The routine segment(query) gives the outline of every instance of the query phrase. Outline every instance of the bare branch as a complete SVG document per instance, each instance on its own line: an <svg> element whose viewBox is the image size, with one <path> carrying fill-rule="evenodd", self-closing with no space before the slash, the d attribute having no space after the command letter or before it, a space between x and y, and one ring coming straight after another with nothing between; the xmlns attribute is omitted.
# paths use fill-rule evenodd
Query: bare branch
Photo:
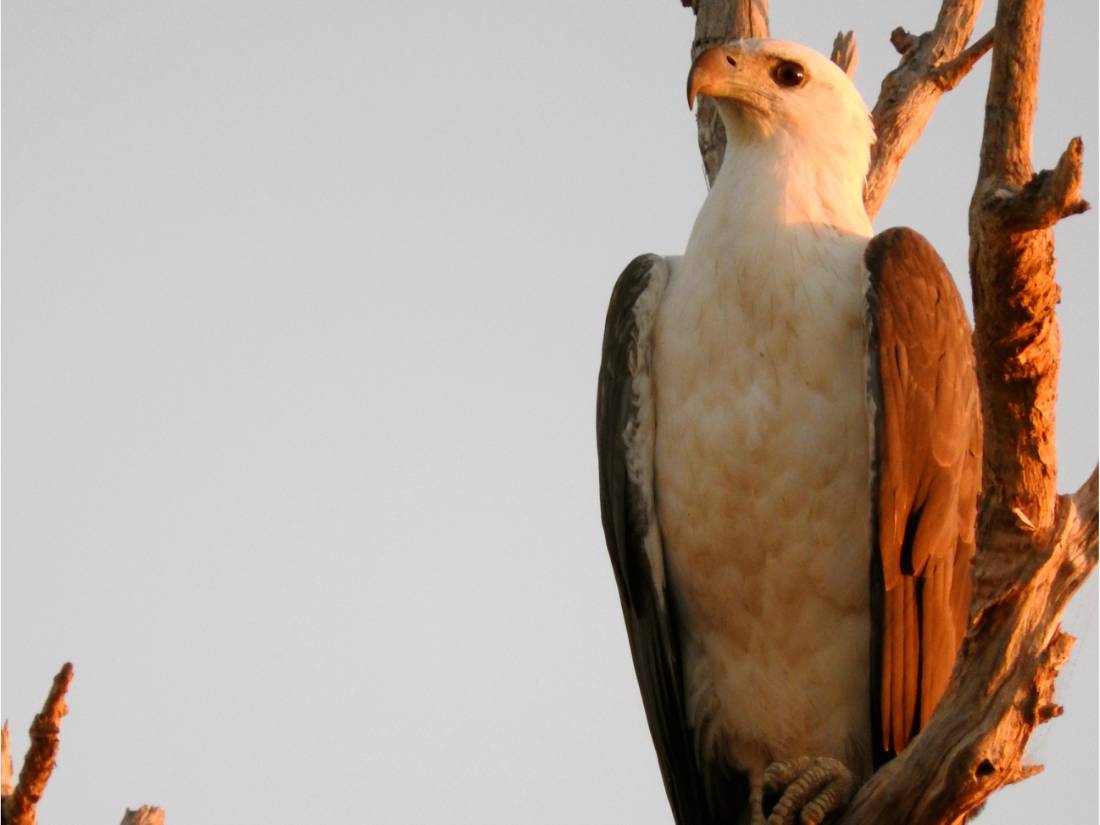
<svg viewBox="0 0 1100 825"><path fill-rule="evenodd" d="M854 31L838 32L833 44L830 59L844 71L849 78L853 78L858 62L858 50Z"/></svg>
<svg viewBox="0 0 1100 825"><path fill-rule="evenodd" d="M897 174L901 161L923 131L943 91L933 80L934 73L941 64L953 61L961 54L975 24L981 0L944 0L935 26L931 31L917 37L900 28L894 30L890 40L902 55L898 67L884 78L878 99L872 113L877 139L872 149L871 167L864 186L864 200L869 216L874 217L880 209Z"/></svg>
<svg viewBox="0 0 1100 825"><path fill-rule="evenodd" d="M768 37L768 0L714 0L704 3L690 0L683 5L689 5L696 11L696 27L691 56L693 60L706 48L732 39ZM722 163L726 142L725 132L713 100L703 96L699 102L697 112L698 141L708 185L712 184Z"/></svg>
<svg viewBox="0 0 1100 825"><path fill-rule="evenodd" d="M10 749L10 737L8 724L6 719L0 731L0 800L4 800L12 794L13 788L13 768Z"/></svg>
<svg viewBox="0 0 1100 825"><path fill-rule="evenodd" d="M165 812L160 808L153 806L144 806L135 810L127 809L119 825L164 825L165 817Z"/></svg>
<svg viewBox="0 0 1100 825"><path fill-rule="evenodd" d="M69 711L64 701L73 676L72 663L66 663L55 677L51 689L41 712L36 715L30 727L30 744L19 775L19 780L10 797L5 800L5 821L10 825L34 825L36 818L36 806L44 791L55 764L59 745L60 719Z"/></svg>
<svg viewBox="0 0 1100 825"><path fill-rule="evenodd" d="M1080 197L1083 143L1079 137L1071 140L1054 170L1042 170L1020 189L1000 188L988 193L981 205L988 212L998 216L1008 230L1015 231L1028 231L1051 227L1062 218L1087 211L1091 205Z"/></svg>
<svg viewBox="0 0 1100 825"><path fill-rule="evenodd" d="M901 55L905 55L917 46L919 41L918 37L912 34L902 27L897 27L891 32L890 41L897 52Z"/></svg>
<svg viewBox="0 0 1100 825"><path fill-rule="evenodd" d="M961 53L958 57L939 66L932 71L932 80L943 92L953 90L992 46L994 31L990 30Z"/></svg>

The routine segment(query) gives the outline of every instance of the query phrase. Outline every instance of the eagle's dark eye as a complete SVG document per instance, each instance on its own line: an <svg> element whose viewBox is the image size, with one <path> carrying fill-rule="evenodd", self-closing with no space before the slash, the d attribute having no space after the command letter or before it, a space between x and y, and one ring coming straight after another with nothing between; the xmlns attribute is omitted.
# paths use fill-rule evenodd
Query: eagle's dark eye
<svg viewBox="0 0 1100 825"><path fill-rule="evenodd" d="M802 84L805 78L805 71L801 65L793 61L781 61L773 68L772 75L774 80L779 86L789 88L797 87Z"/></svg>

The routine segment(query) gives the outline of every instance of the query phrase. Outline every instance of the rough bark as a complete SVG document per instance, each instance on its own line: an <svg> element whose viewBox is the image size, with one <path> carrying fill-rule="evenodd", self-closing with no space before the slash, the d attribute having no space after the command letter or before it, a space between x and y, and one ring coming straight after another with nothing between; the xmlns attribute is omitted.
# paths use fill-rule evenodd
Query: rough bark
<svg viewBox="0 0 1100 825"><path fill-rule="evenodd" d="M858 52L854 30L845 32L840 32L836 35L830 55L830 59L844 71L850 79L854 77L858 61Z"/></svg>
<svg viewBox="0 0 1100 825"><path fill-rule="evenodd" d="M890 40L901 54L900 64L883 79L878 100L872 111L877 140L872 149L871 167L864 185L864 200L869 216L873 219L881 207L897 175L901 162L923 131L944 91L958 84L988 46L979 41L964 58L964 49L974 27L982 0L944 0L933 30L915 36L898 27L893 33Z"/></svg>
<svg viewBox="0 0 1100 825"><path fill-rule="evenodd" d="M135 810L127 809L120 825L164 825L165 818L165 814L162 809L152 806L144 806Z"/></svg>
<svg viewBox="0 0 1100 825"><path fill-rule="evenodd" d="M0 806L6 803L6 799L13 793L13 769L10 751L10 737L8 724L6 720L0 730Z"/></svg>
<svg viewBox="0 0 1100 825"><path fill-rule="evenodd" d="M988 94L978 182L970 207L970 265L976 315L975 350L982 377L982 409L986 424L984 472L989 480L981 530L992 540L1000 531L1012 536L1012 530L1045 535L1054 521L1056 505L1056 463L1054 437L1054 409L1060 345L1055 308L1060 296L1055 277L1053 224L1062 217L1088 208L1080 196L1082 142L1072 141L1054 171L1035 175L1031 162L1031 134L1035 107L1043 7L1041 0L1012 0L999 3L991 80Z"/></svg>
<svg viewBox="0 0 1100 825"><path fill-rule="evenodd" d="M696 13L695 35L691 50L692 60L709 47L734 39L767 37L769 33L768 20L768 0L720 0L716 3L705 0L682 0L683 6L690 6ZM726 145L725 131L714 102L705 96L698 102L697 115L698 141L708 186L712 184L720 168Z"/></svg>
<svg viewBox="0 0 1100 825"><path fill-rule="evenodd" d="M1022 763L1028 739L1038 725L1062 713L1052 699L1055 679L1074 642L1058 626L1065 605L1097 565L1097 472L1073 495L1057 496L1054 436L1054 406L1059 356L1053 227L1057 220L1089 208L1080 195L1082 143L1074 138L1054 169L1035 174L1031 164L1031 133L1036 101L1043 0L1000 0L994 29L964 49L976 19L981 0L944 0L934 30L915 37L899 27L890 39L902 56L898 67L885 77L873 114L878 137L863 197L872 217L883 203L903 158L923 130L941 94L955 87L990 47L993 52L978 179L970 209L970 269L975 305L975 345L985 427L983 481L971 622L948 690L930 721L907 749L862 787L837 825L949 825L979 807L996 789L1042 770ZM738 0L697 0L699 17L720 20ZM700 147L710 179L715 145L710 122L700 117ZM721 40L719 32L697 26L695 53L702 38ZM841 67L849 48L839 36L832 55ZM731 28L726 38L745 35Z"/></svg>
<svg viewBox="0 0 1100 825"><path fill-rule="evenodd" d="M55 677L50 691L41 712L36 715L30 727L30 744L21 769L18 782L10 794L3 799L2 811L5 825L33 825L36 821L36 806L43 793L55 765L59 743L60 719L69 711L64 700L73 676L72 664L66 663Z"/></svg>
<svg viewBox="0 0 1100 825"><path fill-rule="evenodd" d="M59 748L60 720L68 711L65 700L73 675L72 663L66 663L55 677L42 711L35 717L30 728L30 742L17 785L12 788L12 765L8 725L5 721L0 732L0 822L4 825L33 825L36 821L36 808L55 765ZM143 806L136 810L126 809L121 825L163 825L165 815L161 809L151 806Z"/></svg>

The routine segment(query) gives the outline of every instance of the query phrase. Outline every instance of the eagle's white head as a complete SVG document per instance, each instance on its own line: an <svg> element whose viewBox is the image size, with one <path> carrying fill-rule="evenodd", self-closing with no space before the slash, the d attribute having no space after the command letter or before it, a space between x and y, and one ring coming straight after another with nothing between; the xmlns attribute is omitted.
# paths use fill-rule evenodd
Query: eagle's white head
<svg viewBox="0 0 1100 825"><path fill-rule="evenodd" d="M704 95L714 99L727 132L727 156L733 155L732 166L753 167L759 184L765 177L791 194L793 189L824 198L834 208L862 209L862 186L869 164L871 146L875 138L871 119L861 96L845 72L822 54L794 42L764 39L734 41L704 51L692 65L688 80L688 105Z"/></svg>

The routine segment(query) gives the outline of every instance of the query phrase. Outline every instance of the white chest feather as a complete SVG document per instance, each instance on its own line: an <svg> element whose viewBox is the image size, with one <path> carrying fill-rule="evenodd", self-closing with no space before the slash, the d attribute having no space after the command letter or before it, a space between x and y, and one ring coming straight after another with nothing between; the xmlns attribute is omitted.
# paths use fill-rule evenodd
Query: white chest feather
<svg viewBox="0 0 1100 825"><path fill-rule="evenodd" d="M861 258L870 233L865 217L839 229L813 220L797 221L776 202L739 207L737 187L720 181L699 218L684 257L675 264L655 329L656 481L658 514L664 538L668 573L683 625L690 716L706 747L718 749L743 768L759 770L771 760L805 755L837 757L862 774L869 758L869 452L864 370L864 292Z"/></svg>

